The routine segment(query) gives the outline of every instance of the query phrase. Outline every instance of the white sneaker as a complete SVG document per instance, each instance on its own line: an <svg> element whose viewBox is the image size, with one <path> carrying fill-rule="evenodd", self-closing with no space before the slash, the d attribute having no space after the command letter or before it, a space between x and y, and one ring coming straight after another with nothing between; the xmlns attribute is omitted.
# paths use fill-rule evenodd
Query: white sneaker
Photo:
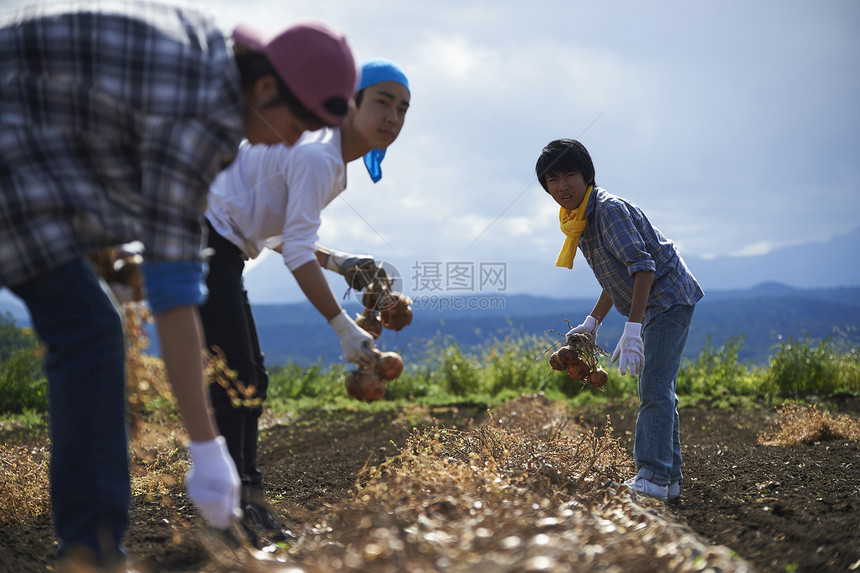
<svg viewBox="0 0 860 573"><path fill-rule="evenodd" d="M662 501L667 501L669 486L661 486L653 483L645 478L639 477L635 477L624 482L624 484L631 488L634 491L641 494L656 498Z"/></svg>
<svg viewBox="0 0 860 573"><path fill-rule="evenodd" d="M681 493L681 485L680 481L676 481L669 484L667 494L667 498L670 500L680 497Z"/></svg>

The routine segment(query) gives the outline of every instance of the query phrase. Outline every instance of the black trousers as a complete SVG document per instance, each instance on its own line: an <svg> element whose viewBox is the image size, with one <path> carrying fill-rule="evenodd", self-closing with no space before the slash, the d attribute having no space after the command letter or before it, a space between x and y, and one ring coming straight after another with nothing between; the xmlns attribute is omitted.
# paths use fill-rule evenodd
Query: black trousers
<svg viewBox="0 0 860 573"><path fill-rule="evenodd" d="M243 385L254 388L253 397L263 400L267 397L268 380L254 319L243 281L244 260L240 249L221 236L209 225L208 246L215 251L210 259L207 285L209 292L207 301L199 308L207 346L212 353L219 347L225 357L228 367L237 373L237 378ZM262 412L262 405L250 405L246 402L237 405L231 399L227 388L215 381L210 381L209 387L212 405L219 431L225 438L230 453L236 465L243 487L262 488L262 474L257 465L258 437L258 420Z"/></svg>

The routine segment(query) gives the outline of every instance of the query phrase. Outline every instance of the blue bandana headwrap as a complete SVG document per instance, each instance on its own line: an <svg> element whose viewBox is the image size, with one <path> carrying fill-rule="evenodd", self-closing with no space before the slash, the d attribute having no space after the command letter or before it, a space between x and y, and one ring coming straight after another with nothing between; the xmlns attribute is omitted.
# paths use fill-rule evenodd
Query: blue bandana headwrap
<svg viewBox="0 0 860 573"><path fill-rule="evenodd" d="M395 81L410 90L408 80L403 72L397 65L390 61L382 58L375 58L364 62L361 69L361 76L357 91L384 81ZM374 148L363 156L365 165L374 184L382 178L381 163L385 155L385 150Z"/></svg>

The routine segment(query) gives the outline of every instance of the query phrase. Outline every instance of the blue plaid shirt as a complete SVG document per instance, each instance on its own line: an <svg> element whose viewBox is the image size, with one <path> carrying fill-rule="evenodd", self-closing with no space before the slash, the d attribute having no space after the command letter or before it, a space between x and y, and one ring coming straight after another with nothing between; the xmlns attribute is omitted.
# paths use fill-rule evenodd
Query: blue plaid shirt
<svg viewBox="0 0 860 573"><path fill-rule="evenodd" d="M149 260L187 261L200 259L203 215L208 187L222 166L234 156L243 132L240 78L228 40L207 16L175 6L139 1L96 0L32 6L0 15L0 281L0 285L15 286L101 247L142 240Z"/></svg>
<svg viewBox="0 0 860 573"><path fill-rule="evenodd" d="M656 314L675 305L695 305L704 293L679 254L674 244L650 223L640 208L621 198L610 194L598 186L591 194L586 214L586 226L578 245L602 288L612 299L615 307L625 318L629 315L632 302L635 273L642 271L654 271L654 277L643 321L643 326Z"/></svg>

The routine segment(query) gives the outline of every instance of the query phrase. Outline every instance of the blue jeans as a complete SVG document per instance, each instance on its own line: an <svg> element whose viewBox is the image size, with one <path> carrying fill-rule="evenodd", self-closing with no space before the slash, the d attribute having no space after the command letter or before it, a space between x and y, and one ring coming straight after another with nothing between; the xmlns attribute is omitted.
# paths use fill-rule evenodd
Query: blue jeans
<svg viewBox="0 0 860 573"><path fill-rule="evenodd" d="M130 492L125 408L126 404L125 357L123 322L111 300L102 289L94 271L84 259L78 258L35 279L18 285L11 289L27 305L36 331L47 348L45 367L49 385L49 410L52 447L50 470L52 508L60 555L71 545L84 545L105 559L112 559L121 551L120 542L127 528Z"/></svg>
<svg viewBox="0 0 860 573"><path fill-rule="evenodd" d="M663 485L682 480L678 403L676 391L678 370L695 307L686 305L677 305L652 317L643 329L643 337L645 361L643 370L639 377L638 388L640 402L636 426L634 445L634 460L638 469L638 475L658 485Z"/></svg>

